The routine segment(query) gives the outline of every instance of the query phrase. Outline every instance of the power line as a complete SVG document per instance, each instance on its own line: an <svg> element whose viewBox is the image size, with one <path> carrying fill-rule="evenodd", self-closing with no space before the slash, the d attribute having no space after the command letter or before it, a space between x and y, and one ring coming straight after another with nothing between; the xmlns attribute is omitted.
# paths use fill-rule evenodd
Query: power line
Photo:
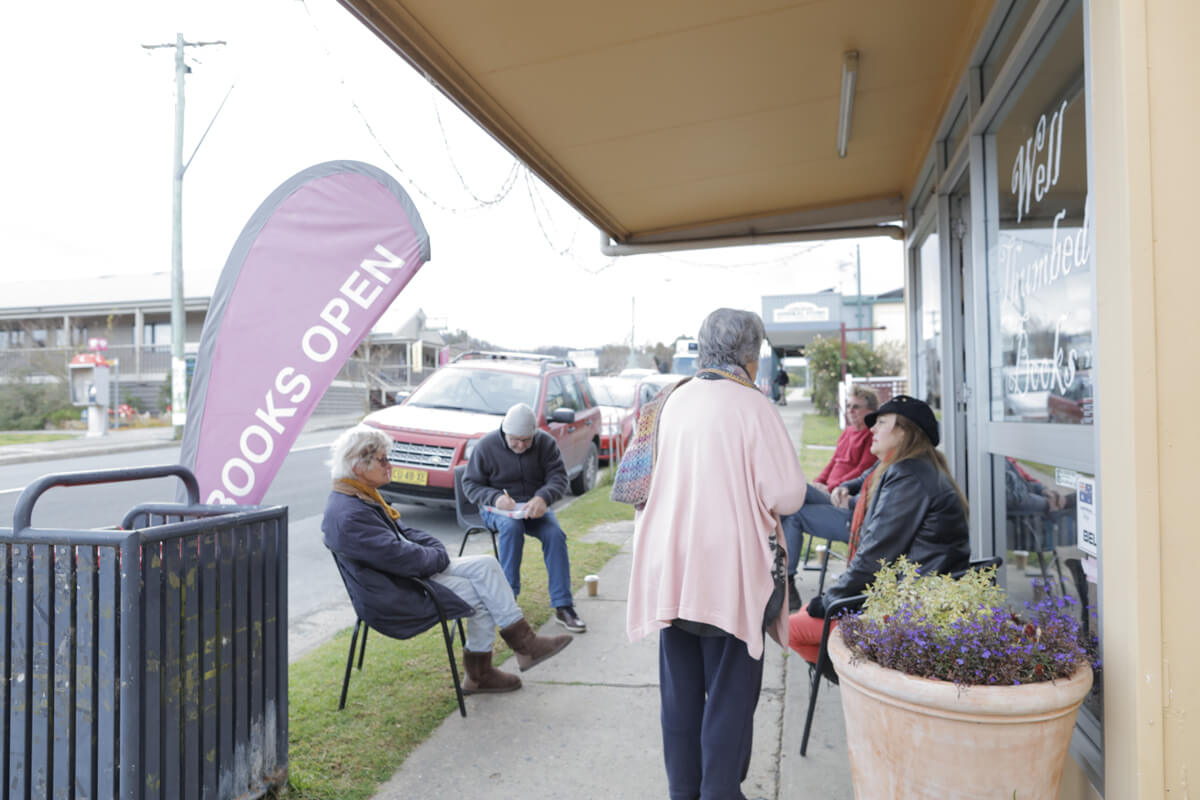
<svg viewBox="0 0 1200 800"><path fill-rule="evenodd" d="M403 180L418 194L439 210L457 214L471 212L499 203L510 191L515 182L519 164L515 163L495 199L481 200L468 188L451 157L452 165L462 184L477 202L477 205L468 207L455 207L439 201L423 189L420 184L400 165L377 134L369 119L357 101L344 76L337 67L337 62L315 17L312 12L307 0L300 0L316 35L321 49L326 58L335 68L334 73L351 106L362 122L368 134ZM449 145L443 133L443 143L449 152Z"/></svg>

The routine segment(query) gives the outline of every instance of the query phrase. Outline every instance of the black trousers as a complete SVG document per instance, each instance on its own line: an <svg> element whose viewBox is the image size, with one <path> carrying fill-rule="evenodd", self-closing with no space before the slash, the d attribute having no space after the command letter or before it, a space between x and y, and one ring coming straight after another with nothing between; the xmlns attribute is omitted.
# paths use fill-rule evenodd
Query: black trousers
<svg viewBox="0 0 1200 800"><path fill-rule="evenodd" d="M752 747L753 719L762 684L763 660L750 658L744 642L728 634L720 636L699 636L675 627L666 627L660 634L660 675L661 721L670 800L745 800L739 786L748 773Z"/></svg>

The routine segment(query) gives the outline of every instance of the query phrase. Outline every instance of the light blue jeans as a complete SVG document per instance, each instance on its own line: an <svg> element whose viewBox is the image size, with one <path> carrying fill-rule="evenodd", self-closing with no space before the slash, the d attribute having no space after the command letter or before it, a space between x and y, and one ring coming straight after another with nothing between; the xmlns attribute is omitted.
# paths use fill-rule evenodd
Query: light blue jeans
<svg viewBox="0 0 1200 800"><path fill-rule="evenodd" d="M513 519L480 509L485 524L497 530L499 562L515 597L520 593L520 576L525 534L536 538L541 542L544 562L548 573L548 583L551 605L556 608L574 606L570 585L570 568L565 534L552 510L547 510L544 516L538 519Z"/></svg>
<svg viewBox="0 0 1200 800"><path fill-rule="evenodd" d="M523 618L523 614L496 559L489 555L452 558L448 567L442 572L431 575L430 579L448 587L475 611L473 616L466 618L466 641L464 649L473 652L491 652L494 642L496 628L504 629Z"/></svg>
<svg viewBox="0 0 1200 800"><path fill-rule="evenodd" d="M809 484L803 506L796 512L781 518L788 552L788 575L794 575L799 561L803 534L807 532L816 538L821 538L842 542L849 542L849 526L853 510L841 509L832 504L828 495ZM851 497L852 508L856 498Z"/></svg>

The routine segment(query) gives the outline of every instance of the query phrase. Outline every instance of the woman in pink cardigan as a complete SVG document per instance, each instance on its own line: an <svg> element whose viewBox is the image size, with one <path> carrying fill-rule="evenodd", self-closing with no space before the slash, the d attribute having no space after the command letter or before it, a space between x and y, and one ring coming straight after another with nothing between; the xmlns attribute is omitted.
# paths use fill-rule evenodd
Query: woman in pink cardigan
<svg viewBox="0 0 1200 800"><path fill-rule="evenodd" d="M664 754L671 800L744 798L739 788L749 769L753 718L762 682L764 631L782 645L787 636L787 615L786 552L778 517L800 508L807 486L793 445L775 406L754 385L764 331L760 318L752 312L718 308L704 320L698 335L700 373L671 393L660 412L653 474L647 502L636 518L627 625L631 641L660 630L660 695Z"/></svg>

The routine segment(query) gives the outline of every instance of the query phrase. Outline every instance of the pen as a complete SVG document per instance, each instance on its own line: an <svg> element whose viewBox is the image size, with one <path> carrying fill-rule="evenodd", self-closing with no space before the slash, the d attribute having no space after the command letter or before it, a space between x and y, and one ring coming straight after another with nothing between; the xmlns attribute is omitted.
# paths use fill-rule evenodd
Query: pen
<svg viewBox="0 0 1200 800"><path fill-rule="evenodd" d="M503 491L505 497L509 499L509 500L513 500L509 494L505 488Z"/></svg>

